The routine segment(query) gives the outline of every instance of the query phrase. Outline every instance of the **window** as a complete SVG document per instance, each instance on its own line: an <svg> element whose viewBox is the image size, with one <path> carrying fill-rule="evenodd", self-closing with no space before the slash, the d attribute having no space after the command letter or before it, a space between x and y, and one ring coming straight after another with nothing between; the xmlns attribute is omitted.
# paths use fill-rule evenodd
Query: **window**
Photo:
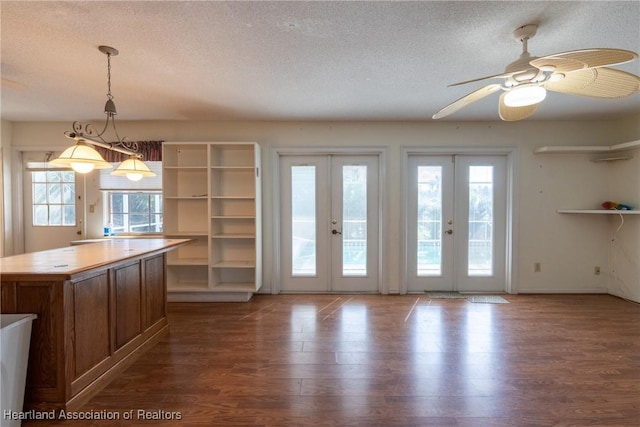
<svg viewBox="0 0 640 427"><path fill-rule="evenodd" d="M317 249L316 226L316 207L315 203L316 197L316 166L291 166L291 197L292 203L291 222L292 272L292 276L314 276L316 272Z"/></svg>
<svg viewBox="0 0 640 427"><path fill-rule="evenodd" d="M442 252L442 221L443 199L442 188L443 170L442 166L434 165L423 165L417 167L417 213L416 217L417 243L417 276L440 276L442 272L443 257Z"/></svg>
<svg viewBox="0 0 640 427"><path fill-rule="evenodd" d="M51 171L31 171L32 191L33 196L32 205L33 209L32 222L33 226L76 226L75 177L74 171Z"/></svg>
<svg viewBox="0 0 640 427"><path fill-rule="evenodd" d="M493 233L494 215L493 210L494 200L494 166L469 166L469 191L468 258L468 276L491 276L493 272Z"/></svg>
<svg viewBox="0 0 640 427"><path fill-rule="evenodd" d="M104 225L109 226L112 234L141 233L159 233L163 231L162 201L162 161L147 161L146 163L157 176L137 181L131 181L123 177L111 175L111 170L101 169L99 176L99 187L105 196Z"/></svg>
<svg viewBox="0 0 640 427"><path fill-rule="evenodd" d="M108 197L108 216L111 229L113 234L132 233L157 233L162 232L162 193L157 191L141 192L112 191L107 193Z"/></svg>

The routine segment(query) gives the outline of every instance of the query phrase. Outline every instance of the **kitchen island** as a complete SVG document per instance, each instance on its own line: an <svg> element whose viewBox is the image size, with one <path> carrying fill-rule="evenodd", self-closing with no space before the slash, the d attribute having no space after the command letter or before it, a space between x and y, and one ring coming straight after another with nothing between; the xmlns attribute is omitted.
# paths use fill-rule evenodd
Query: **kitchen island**
<svg viewBox="0 0 640 427"><path fill-rule="evenodd" d="M160 239L119 239L0 258L1 289L0 296L0 309L2 313L35 313L39 317L33 322L25 398L25 409L48 410L54 409L77 410L168 331L166 315L166 252L189 243L189 239Z"/></svg>

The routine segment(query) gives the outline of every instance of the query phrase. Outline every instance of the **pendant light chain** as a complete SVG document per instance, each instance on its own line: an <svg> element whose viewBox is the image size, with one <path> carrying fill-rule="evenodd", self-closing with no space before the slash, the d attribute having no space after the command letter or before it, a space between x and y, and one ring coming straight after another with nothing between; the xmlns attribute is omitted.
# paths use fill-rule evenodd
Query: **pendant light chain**
<svg viewBox="0 0 640 427"><path fill-rule="evenodd" d="M108 91L107 95L108 99L112 100L113 98L112 94L111 93L111 62L110 64L111 53L107 53L108 67L107 67L108 87Z"/></svg>

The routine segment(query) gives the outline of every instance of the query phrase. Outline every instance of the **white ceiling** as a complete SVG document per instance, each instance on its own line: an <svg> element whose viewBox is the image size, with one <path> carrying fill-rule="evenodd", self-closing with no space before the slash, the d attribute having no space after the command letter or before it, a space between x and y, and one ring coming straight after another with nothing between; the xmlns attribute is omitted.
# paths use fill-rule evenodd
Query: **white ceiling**
<svg viewBox="0 0 640 427"><path fill-rule="evenodd" d="M1 1L1 118L12 121L81 121L102 119L107 90L107 57L98 51L98 45L114 46L121 54L112 58L112 91L120 120L429 120L438 109L488 83L482 81L448 89L447 84L499 73L521 53L521 44L511 37L514 29L528 23L539 24L538 33L528 44L533 57L583 48L606 47L640 51L640 1L538 1L296 2L130 1L31 2ZM579 97L551 92L536 114L527 120L562 120L606 118L640 111L640 95L614 100ZM497 112L498 97L496 93L446 118L450 120L499 120ZM616 67L640 75L639 60Z"/></svg>

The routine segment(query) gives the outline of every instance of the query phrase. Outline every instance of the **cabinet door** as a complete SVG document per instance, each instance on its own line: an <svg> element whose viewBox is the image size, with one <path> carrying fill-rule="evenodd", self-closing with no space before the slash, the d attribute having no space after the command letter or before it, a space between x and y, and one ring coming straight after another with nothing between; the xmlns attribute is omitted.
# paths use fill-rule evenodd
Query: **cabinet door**
<svg viewBox="0 0 640 427"><path fill-rule="evenodd" d="M82 280L73 283L73 320L75 327L73 331L74 373L73 378L77 378L111 355L110 345L111 339L109 313L109 289L106 269L101 274Z"/></svg>
<svg viewBox="0 0 640 427"><path fill-rule="evenodd" d="M145 329L149 328L159 321L166 317L165 271L164 268L164 260L166 255L162 254L151 258L143 259L144 264L145 308Z"/></svg>
<svg viewBox="0 0 640 427"><path fill-rule="evenodd" d="M117 350L142 333L141 292L141 272L140 261L136 263L120 267L115 267L113 270L115 294L116 327L115 336L116 351Z"/></svg>

